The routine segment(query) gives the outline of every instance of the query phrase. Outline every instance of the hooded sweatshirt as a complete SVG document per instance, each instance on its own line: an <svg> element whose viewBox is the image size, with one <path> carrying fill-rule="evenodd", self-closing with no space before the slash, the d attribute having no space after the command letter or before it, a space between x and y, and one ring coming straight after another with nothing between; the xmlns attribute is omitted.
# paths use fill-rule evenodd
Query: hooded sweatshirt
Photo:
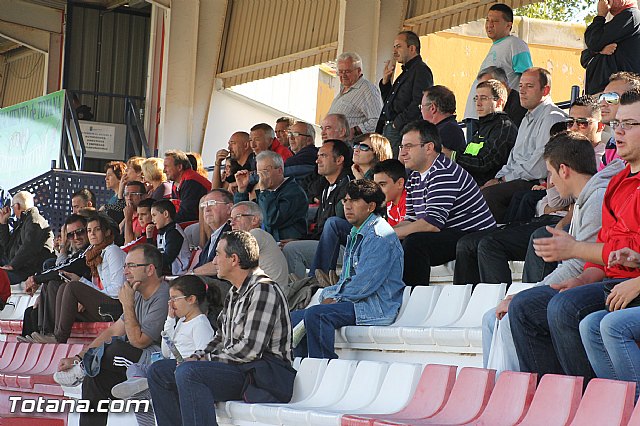
<svg viewBox="0 0 640 426"><path fill-rule="evenodd" d="M569 233L579 241L595 242L599 231L602 225L602 206L605 192L611 178L623 170L625 166L623 160L615 160L593 176L587 183L580 193L575 203ZM583 270L585 263L582 259L573 258L561 262L556 269L536 285L548 285L561 282L579 275Z"/></svg>

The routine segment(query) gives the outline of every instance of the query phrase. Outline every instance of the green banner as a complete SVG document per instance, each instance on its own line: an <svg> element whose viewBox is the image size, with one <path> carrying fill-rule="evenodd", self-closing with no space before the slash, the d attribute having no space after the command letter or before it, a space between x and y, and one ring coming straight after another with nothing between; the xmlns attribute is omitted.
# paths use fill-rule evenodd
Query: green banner
<svg viewBox="0 0 640 426"><path fill-rule="evenodd" d="M0 145L3 153L0 157L0 186L7 190L12 188L50 170L52 160L58 161L60 153L60 145L63 122L63 110L65 91L61 90L38 98L8 107L0 109Z"/></svg>

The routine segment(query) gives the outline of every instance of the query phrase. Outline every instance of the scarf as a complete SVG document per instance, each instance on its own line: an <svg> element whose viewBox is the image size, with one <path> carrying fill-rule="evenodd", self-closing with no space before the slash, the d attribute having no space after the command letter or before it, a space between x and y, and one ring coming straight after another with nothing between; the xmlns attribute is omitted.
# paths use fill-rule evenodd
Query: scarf
<svg viewBox="0 0 640 426"><path fill-rule="evenodd" d="M87 266L90 268L92 277L99 277L98 273L97 266L101 264L103 260L101 255L103 250L114 242L114 238L112 234L108 234L110 235L106 235L102 243L95 245L91 246L87 251L85 257Z"/></svg>

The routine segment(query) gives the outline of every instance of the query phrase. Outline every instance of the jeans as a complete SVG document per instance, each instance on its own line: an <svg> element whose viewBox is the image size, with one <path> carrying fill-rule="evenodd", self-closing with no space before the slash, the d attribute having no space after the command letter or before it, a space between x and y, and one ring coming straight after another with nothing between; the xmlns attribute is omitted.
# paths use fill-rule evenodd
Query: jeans
<svg viewBox="0 0 640 426"><path fill-rule="evenodd" d="M498 331L498 337L503 342L501 347L503 360L502 364L505 370L516 371L520 371L517 355L513 341L508 313L500 320ZM491 345L493 339L495 323L497 319L495 313L495 308L486 312L483 317L482 322L483 361L483 367L488 369L488 363L490 352L495 349Z"/></svg>
<svg viewBox="0 0 640 426"><path fill-rule="evenodd" d="M242 390L245 380L245 375L236 365L223 363L215 361L187 361L176 367L176 360L161 360L151 364L147 371L149 388L156 417L159 426L198 426L217 425L214 402L219 401L238 400L242 399Z"/></svg>
<svg viewBox="0 0 640 426"><path fill-rule="evenodd" d="M636 382L636 389L635 400L640 394L640 349L636 342L640 337L640 307L634 307L611 312L605 310L594 312L580 322L580 333L590 362L597 376L601 378Z"/></svg>
<svg viewBox="0 0 640 426"><path fill-rule="evenodd" d="M295 327L300 321L304 320L306 335L294 350L295 357L304 357L334 359L338 357L335 351L335 332L338 328L349 325L356 325L356 320L354 306L353 302L338 302L331 304L322 304L313 306L303 310L292 311L291 316L292 326Z"/></svg>
<svg viewBox="0 0 640 426"><path fill-rule="evenodd" d="M520 365L522 371L542 374L564 374L585 377L585 384L595 376L580 338L579 325L580 321L592 312L604 309L604 282L582 285L560 293L548 286L541 286L523 291L515 295L509 306L509 316L512 333Z"/></svg>
<svg viewBox="0 0 640 426"><path fill-rule="evenodd" d="M395 129L391 123L385 125L383 129L383 134L389 141L391 146L394 159L398 159L399 153L399 147L401 143L402 139L401 129Z"/></svg>
<svg viewBox="0 0 640 426"><path fill-rule="evenodd" d="M551 236L551 235L544 225L533 232L529 240L522 277L522 282L529 283L536 283L541 281L558 267L558 262L545 262L541 257L537 256L533 247L533 239L546 238Z"/></svg>
<svg viewBox="0 0 640 426"><path fill-rule="evenodd" d="M492 213L496 221L500 224L505 224L505 217L512 197L515 192L532 189L530 188L539 182L535 181L529 181L517 179L511 181L490 186L481 190L486 202Z"/></svg>
<svg viewBox="0 0 640 426"><path fill-rule="evenodd" d="M351 231L352 225L346 220L336 216L328 218L324 224L321 236L317 246L314 258L311 264L308 276L312 277L315 276L315 270L318 269L328 273L329 270L335 270L338 261L340 250L340 246L346 245L347 237Z"/></svg>
<svg viewBox="0 0 640 426"><path fill-rule="evenodd" d="M287 261L289 273L294 273L299 278L307 277L306 269L310 267L315 255L319 242L315 240L300 240L287 243L282 250Z"/></svg>
<svg viewBox="0 0 640 426"><path fill-rule="evenodd" d="M504 218L504 223L528 222L532 220L536 215L538 201L545 197L547 193L546 190L525 190L514 193Z"/></svg>

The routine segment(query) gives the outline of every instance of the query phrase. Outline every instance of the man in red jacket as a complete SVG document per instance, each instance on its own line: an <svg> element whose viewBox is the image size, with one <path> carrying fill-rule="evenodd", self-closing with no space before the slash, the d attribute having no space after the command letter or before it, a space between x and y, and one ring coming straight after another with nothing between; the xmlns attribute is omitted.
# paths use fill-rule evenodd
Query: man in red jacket
<svg viewBox="0 0 640 426"><path fill-rule="evenodd" d="M174 220L178 223L198 220L198 210L200 199L211 190L211 182L193 170L185 152L177 150L170 150L165 153L164 166L164 171L168 180L173 181L172 199L178 200L177 213Z"/></svg>
<svg viewBox="0 0 640 426"><path fill-rule="evenodd" d="M558 261L577 257L586 261L584 270L578 277L548 286L537 287L521 292L514 297L509 307L510 323L521 369L528 372L566 374L586 377L586 381L595 376L585 352L579 332L579 322L590 313L605 309L605 283L610 287L628 279L640 276L640 270L617 265L609 266L609 254L613 251L627 247L640 251L640 178L637 174L640 170L640 90L632 90L622 95L618 112L611 126L615 131L618 153L628 164L626 168L611 179L604 197L602 212L602 227L595 243L579 242L565 232L547 227L553 237L534 240L535 252L546 261ZM638 292L628 288L628 283L621 283L611 292L622 293L627 302L638 296Z"/></svg>

